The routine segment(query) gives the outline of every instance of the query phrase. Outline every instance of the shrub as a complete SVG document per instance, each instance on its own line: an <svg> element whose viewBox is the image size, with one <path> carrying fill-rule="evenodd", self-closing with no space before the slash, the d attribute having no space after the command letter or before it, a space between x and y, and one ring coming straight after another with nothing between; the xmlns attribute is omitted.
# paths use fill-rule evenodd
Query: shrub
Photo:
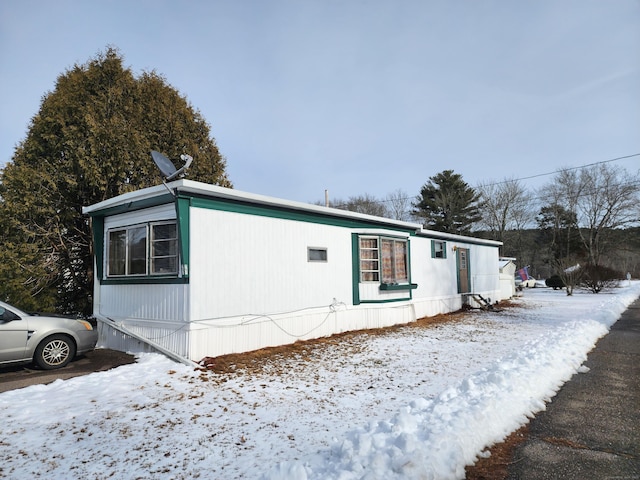
<svg viewBox="0 0 640 480"><path fill-rule="evenodd" d="M551 287L555 290L564 288L565 286L564 282L563 281L559 275L553 275L545 280L545 282L546 286Z"/></svg>
<svg viewBox="0 0 640 480"><path fill-rule="evenodd" d="M605 266L588 264L584 267L582 282L582 286L594 293L598 293L603 290L616 287L623 277L622 273Z"/></svg>

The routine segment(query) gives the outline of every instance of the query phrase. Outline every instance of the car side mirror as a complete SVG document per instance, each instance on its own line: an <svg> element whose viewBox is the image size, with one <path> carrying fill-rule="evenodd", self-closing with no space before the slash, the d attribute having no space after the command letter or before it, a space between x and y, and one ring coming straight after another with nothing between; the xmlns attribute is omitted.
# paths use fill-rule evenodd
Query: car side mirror
<svg viewBox="0 0 640 480"><path fill-rule="evenodd" d="M20 318L18 315L13 312L2 307L0 307L0 321L5 322L10 322L15 320L19 320Z"/></svg>

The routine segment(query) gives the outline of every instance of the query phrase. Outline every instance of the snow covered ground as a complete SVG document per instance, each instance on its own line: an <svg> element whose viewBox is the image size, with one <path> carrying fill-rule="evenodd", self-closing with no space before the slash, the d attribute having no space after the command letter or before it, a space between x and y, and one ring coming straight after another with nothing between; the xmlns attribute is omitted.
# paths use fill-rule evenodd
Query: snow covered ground
<svg viewBox="0 0 640 480"><path fill-rule="evenodd" d="M593 294L578 292L572 297L549 289L527 289L515 306L499 313L470 312L460 321L436 324L429 328L404 328L382 336L361 335L309 350L291 358L275 357L261 371L237 371L231 374L200 373L155 354L142 354L137 363L90 375L0 394L0 478L183 479L463 479L465 465L474 462L488 447L522 425L574 374L582 371L586 355L632 301L640 295L640 282L627 283L610 293Z"/></svg>

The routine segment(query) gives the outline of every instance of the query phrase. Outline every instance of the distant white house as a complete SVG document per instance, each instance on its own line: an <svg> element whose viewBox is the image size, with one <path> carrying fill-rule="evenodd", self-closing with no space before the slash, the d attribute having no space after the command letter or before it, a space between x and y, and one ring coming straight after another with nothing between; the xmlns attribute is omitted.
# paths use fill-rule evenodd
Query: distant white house
<svg viewBox="0 0 640 480"><path fill-rule="evenodd" d="M500 286L500 300L506 300L516 296L516 290L515 277L516 269L515 258L505 257L501 257L499 260Z"/></svg>
<svg viewBox="0 0 640 480"><path fill-rule="evenodd" d="M187 180L179 180L115 197L82 209L92 220L95 257L94 315L101 320L100 345L134 352L154 347L184 359L198 360L205 357L247 351L349 331L409 323L419 318L458 310L466 303L473 303L472 293L497 301L502 298L498 266L498 242L425 230L418 224L257 195Z"/></svg>

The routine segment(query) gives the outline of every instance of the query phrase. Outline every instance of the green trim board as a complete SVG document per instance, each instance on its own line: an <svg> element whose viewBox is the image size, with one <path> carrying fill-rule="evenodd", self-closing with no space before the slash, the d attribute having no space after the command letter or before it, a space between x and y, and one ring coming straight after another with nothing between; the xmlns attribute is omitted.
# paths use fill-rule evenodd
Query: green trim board
<svg viewBox="0 0 640 480"><path fill-rule="evenodd" d="M167 192L168 193L141 200L132 201L98 210L88 213L92 217L102 217L111 216L123 213L140 210L156 206L172 203L175 201L175 197L171 193Z"/></svg>
<svg viewBox="0 0 640 480"><path fill-rule="evenodd" d="M94 257L96 273L99 282L102 280L104 271L104 216L90 217L93 239Z"/></svg>
<svg viewBox="0 0 640 480"><path fill-rule="evenodd" d="M369 300L363 300L362 299L361 304L380 304L384 303L401 302L405 302L411 300L411 298L396 298L395 299L391 299Z"/></svg>
<svg viewBox="0 0 640 480"><path fill-rule="evenodd" d="M395 291L412 290L417 288L419 286L416 284L411 283L407 284L386 284L382 283L381 285L380 283L380 290L383 291Z"/></svg>
<svg viewBox="0 0 640 480"><path fill-rule="evenodd" d="M178 236L179 252L181 267L182 277L189 278L190 262L190 217L191 197L178 196L176 200L176 218L178 230Z"/></svg>
<svg viewBox="0 0 640 480"><path fill-rule="evenodd" d="M359 244L359 234L353 232L351 236L352 240L352 292L353 296L352 300L354 305L359 305L360 303L359 285L360 275L360 267Z"/></svg>
<svg viewBox="0 0 640 480"><path fill-rule="evenodd" d="M415 235L414 229L400 227L392 222L386 223L383 218L378 222L352 218L345 218L321 212L302 211L284 206L260 205L249 202L245 202L234 199L212 198L190 195L192 207L204 208L222 211L289 220L350 228L367 228L386 229Z"/></svg>
<svg viewBox="0 0 640 480"><path fill-rule="evenodd" d="M314 223L352 228L374 228L407 233L411 235L416 235L416 229L409 226L404 227L393 220L382 218L375 220L352 218L329 212L309 211L301 210L285 205L263 204L247 199L229 198L210 196L205 193L194 193L190 191L181 191L178 187L175 194L168 192L140 200L134 200L90 212L90 217L102 217L125 213L174 202L178 199L189 199L189 206L253 215Z"/></svg>
<svg viewBox="0 0 640 480"><path fill-rule="evenodd" d="M162 284L185 284L189 283L189 279L184 277L163 277L145 276L133 277L129 277L104 279L99 282L103 285L117 285Z"/></svg>
<svg viewBox="0 0 640 480"><path fill-rule="evenodd" d="M413 289L417 288L417 284L414 284L411 282L412 278L411 268L412 264L411 259L411 246L410 239L407 239L407 267L406 265L407 270L408 284L410 286L409 291L409 299L412 299L413 293Z"/></svg>

